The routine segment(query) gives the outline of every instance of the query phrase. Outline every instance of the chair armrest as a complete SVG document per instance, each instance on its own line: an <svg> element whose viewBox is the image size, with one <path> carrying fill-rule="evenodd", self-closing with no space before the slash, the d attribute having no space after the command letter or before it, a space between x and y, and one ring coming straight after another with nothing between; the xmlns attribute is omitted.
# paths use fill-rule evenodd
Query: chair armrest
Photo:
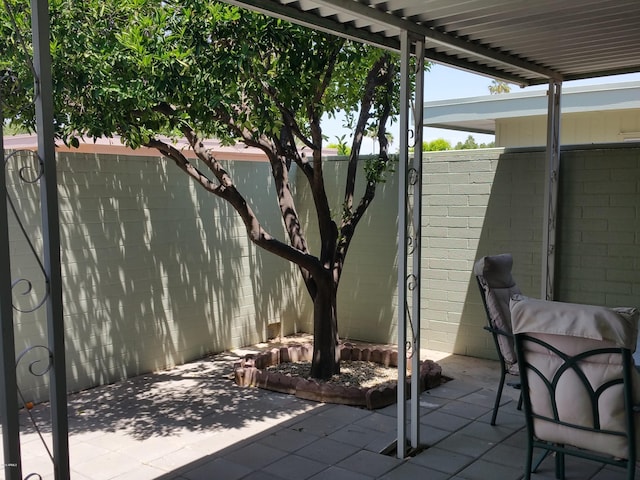
<svg viewBox="0 0 640 480"><path fill-rule="evenodd" d="M504 330L498 328L487 326L482 327L487 331L508 337L513 337L513 334Z"/></svg>

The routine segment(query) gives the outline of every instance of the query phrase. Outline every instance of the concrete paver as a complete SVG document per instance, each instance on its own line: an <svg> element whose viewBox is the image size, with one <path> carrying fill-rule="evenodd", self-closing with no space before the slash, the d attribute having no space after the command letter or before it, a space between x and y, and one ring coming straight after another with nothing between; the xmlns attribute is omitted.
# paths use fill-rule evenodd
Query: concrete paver
<svg viewBox="0 0 640 480"><path fill-rule="evenodd" d="M396 405L374 411L339 405L320 404L258 389L237 387L229 378L232 355L227 354L154 373L69 396L70 438L70 461L73 480L206 480L214 479L238 480L404 480L416 478L467 480L490 478L522 479L526 440L523 414L516 409L518 391L506 388L496 427L489 424L498 378L495 362L456 356L439 359L444 371L452 380L420 396L420 442L425 448L413 457L402 459L380 453L396 439ZM51 462L36 433L22 415L23 474L38 472L43 480L53 479ZM597 480L623 478L623 470L585 461L567 458L568 477ZM33 411L50 445L47 405L39 405ZM553 478L553 458L547 458L533 479Z"/></svg>

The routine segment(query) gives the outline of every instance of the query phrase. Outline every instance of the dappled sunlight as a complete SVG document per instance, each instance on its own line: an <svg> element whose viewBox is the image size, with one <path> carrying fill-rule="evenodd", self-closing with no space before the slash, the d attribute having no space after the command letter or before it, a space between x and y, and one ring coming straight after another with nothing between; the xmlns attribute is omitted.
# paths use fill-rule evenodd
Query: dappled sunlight
<svg viewBox="0 0 640 480"><path fill-rule="evenodd" d="M347 255L337 297L338 327L340 336L344 338L380 342L385 342L395 337L397 318L396 312L398 275L396 262L398 231L397 225L398 199L397 174L389 174L385 182L377 186L376 196L358 225ZM333 160L324 165L325 182L333 219L339 223L344 199L344 176L347 166L347 161ZM298 170L296 180L299 184L296 189L301 223L306 226L311 252L318 254L318 229L314 214L313 200L308 188L302 187L307 183L304 175ZM304 291L304 308L311 312L311 301ZM364 172L360 172L357 188L362 188L365 183Z"/></svg>
<svg viewBox="0 0 640 480"><path fill-rule="evenodd" d="M269 392L256 388L244 388L236 386L232 378L234 360L240 360L238 356L227 353L214 356L157 373L138 376L113 384L86 390L78 394L71 394L68 399L69 427L71 437L92 432L116 433L143 441L153 437L168 437L186 432L205 432L209 434L243 428L254 422L268 420L274 423L279 419L309 410L319 405L303 402L291 396ZM48 404L36 405L32 411L44 432L49 434ZM24 422L24 434L33 433L32 427Z"/></svg>
<svg viewBox="0 0 640 480"><path fill-rule="evenodd" d="M296 307L296 297L289 294L297 274L284 260L271 274L262 276L263 260L249 241L243 223L231 206L194 185L183 173L161 158L149 156L75 154L59 154L58 165L62 281L69 389L78 390L183 363L210 353L263 340L267 323L279 319L283 311ZM254 197L250 199L266 214L268 226L277 232L280 223L276 199L257 189L256 178L267 174L267 163L239 162L239 175ZM39 186L13 180L8 184L20 201L19 210L27 219L26 228L35 239L35 248L41 249ZM46 322L43 310L30 315L16 315L16 341L18 352L31 344L47 344ZM33 282L33 289L22 301L30 304L44 289L44 280L37 281L33 261L29 260L24 242L12 239L12 278L23 276ZM47 398L47 378L20 374L22 387L29 400L40 401ZM275 263L269 258L266 267L271 268Z"/></svg>

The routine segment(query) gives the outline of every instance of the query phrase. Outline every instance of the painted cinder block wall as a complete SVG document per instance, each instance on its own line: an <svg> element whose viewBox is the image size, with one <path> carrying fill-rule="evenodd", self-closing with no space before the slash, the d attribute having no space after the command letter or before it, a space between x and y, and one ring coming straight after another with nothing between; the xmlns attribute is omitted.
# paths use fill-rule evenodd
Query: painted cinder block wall
<svg viewBox="0 0 640 480"><path fill-rule="evenodd" d="M640 143L633 148L623 145L608 148L572 149L563 154L560 182L562 201L560 206L559 251L557 297L568 301L613 306L640 306Z"/></svg>
<svg viewBox="0 0 640 480"><path fill-rule="evenodd" d="M426 153L424 163L422 307L422 344L425 348L495 359L494 346L490 336L482 332L485 316L475 281L470 272L476 258L509 251L514 257L514 277L525 295L541 297L541 257L545 152L540 148ZM617 145L562 147L560 175L555 299L562 301L611 306L640 306L640 144L621 144Z"/></svg>
<svg viewBox="0 0 640 480"><path fill-rule="evenodd" d="M267 339L267 325L281 323L283 334L311 330L311 304L295 270L289 264L252 246L238 217L224 203L198 188L170 163L153 157L60 153L58 157L64 307L69 387L72 391L181 363L210 353ZM476 257L509 251L514 255L516 280L525 294L539 297L545 153L542 149L431 152L424 155L423 190L422 347L494 359L491 338L483 330L484 314L471 268ZM640 145L566 148L562 155L557 274L557 299L610 306L640 304ZM397 291L397 174L390 174L357 231L346 265L338 296L339 329L343 338L395 343L396 333ZM237 161L227 164L242 191L247 191L267 229L284 237L266 163ZM40 246L37 187L16 181L16 169L9 166L10 187L27 221L27 230ZM46 341L45 322L41 315L15 313L17 351ZM11 221L12 278L38 279L38 269ZM326 163L327 182L338 220L343 194L344 161ZM301 216L311 237L315 228L308 193L294 170L291 177ZM38 401L46 398L46 379L25 374L26 361L18 372L26 398ZM29 296L16 295L16 302L30 303ZM43 288L34 281L34 297Z"/></svg>
<svg viewBox="0 0 640 480"><path fill-rule="evenodd" d="M495 359L495 348L490 336L482 329L486 320L472 269L474 261L481 256L509 252L513 254L515 279L525 295L540 297L541 278L545 151L541 148L432 152L425 153L423 167L421 306L421 342L422 348ZM556 299L563 301L613 306L640 306L640 145L564 147L561 161L556 278ZM357 233L339 290L338 305L340 334L345 338L395 343L397 330L397 177L392 175L379 193L366 220L372 229L361 228ZM339 163L331 171L337 182L327 182L331 189L342 188L340 172L345 167Z"/></svg>
<svg viewBox="0 0 640 480"><path fill-rule="evenodd" d="M288 263L256 249L248 240L244 226L227 204L197 186L170 162L147 156L59 153L58 173L64 316L69 389L73 391L182 363L206 354L265 340L268 324L287 318L290 331L301 330L297 323L297 274ZM282 237L282 229L267 166L264 162L223 162L238 184L252 202L266 229ZM14 291L14 302L25 310L42 296L43 282L36 263L12 220L11 239L12 277L32 280L34 288L30 295L20 295L26 284L21 284ZM39 251L41 245L38 187L17 180L18 166L11 162L9 187ZM43 308L31 314L15 312L16 351L20 352L31 345L46 344L46 325ZM20 363L18 373L25 398L37 400L47 398L46 377L35 377L26 373L29 362L42 357L42 349L36 349Z"/></svg>
<svg viewBox="0 0 640 480"><path fill-rule="evenodd" d="M482 328L486 321L476 282L471 273L474 261L481 256L509 252L514 256L514 274L521 289L528 295L538 296L543 194L543 154L532 152L507 153L500 149L431 153L425 154L424 169L423 225L422 316L421 344L424 348L490 358L495 357L495 349L489 336L484 334Z"/></svg>

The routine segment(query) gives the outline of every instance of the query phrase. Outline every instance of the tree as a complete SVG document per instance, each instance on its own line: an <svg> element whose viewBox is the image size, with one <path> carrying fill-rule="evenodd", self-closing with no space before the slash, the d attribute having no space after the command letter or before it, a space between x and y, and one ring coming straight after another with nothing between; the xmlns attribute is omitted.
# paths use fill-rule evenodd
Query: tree
<svg viewBox="0 0 640 480"><path fill-rule="evenodd" d="M440 151L451 150L451 146L450 142L443 138L439 138L428 142L423 142L423 151Z"/></svg>
<svg viewBox="0 0 640 480"><path fill-rule="evenodd" d="M508 83L501 81L496 80L494 79L491 84L488 88L490 92L490 94L499 94L508 93L512 90Z"/></svg>
<svg viewBox="0 0 640 480"><path fill-rule="evenodd" d="M495 142L491 142L487 144L482 143L478 144L473 136L469 135L465 141L466 142L458 142L455 147L456 150L471 149L487 148L491 148L495 146Z"/></svg>
<svg viewBox="0 0 640 480"><path fill-rule="evenodd" d="M472 135L468 135L467 139L463 142L459 142L457 143L455 148L456 150L467 149L475 149L479 148L479 147L475 139Z"/></svg>
<svg viewBox="0 0 640 480"><path fill-rule="evenodd" d="M119 135L131 148L145 146L156 149L207 191L231 204L244 223L252 243L297 265L314 307L314 348L311 376L324 379L339 372L339 361L336 293L354 232L374 198L377 184L389 167L387 124L397 113L399 90L399 60L394 54L213 1L89 0L50 0L56 134L68 145L78 145L78 136L96 137ZM239 141L262 150L267 155L277 193L277 200L288 237L283 241L265 230L229 174L201 141L212 136L230 144ZM17 80L1 87L9 102L6 114L14 123L34 128L31 73L25 65L15 26L29 39L27 2L10 2L13 21L7 10L0 11L0 31L4 40L0 46L0 71ZM332 218L323 178L321 116L333 116L343 110L354 126L340 219ZM321 248L316 254L311 252L297 212L288 177L291 164L296 164L306 177L316 209ZM373 129L379 144L379 154L365 165L366 189L358 200L355 189L360 150L364 136ZM184 136L199 160L193 163L160 135Z"/></svg>
<svg viewBox="0 0 640 480"><path fill-rule="evenodd" d="M326 146L329 148L337 148L337 155L347 156L351 154L351 149L348 145L345 139L347 134L343 134L342 136L336 137L337 143L331 143Z"/></svg>

